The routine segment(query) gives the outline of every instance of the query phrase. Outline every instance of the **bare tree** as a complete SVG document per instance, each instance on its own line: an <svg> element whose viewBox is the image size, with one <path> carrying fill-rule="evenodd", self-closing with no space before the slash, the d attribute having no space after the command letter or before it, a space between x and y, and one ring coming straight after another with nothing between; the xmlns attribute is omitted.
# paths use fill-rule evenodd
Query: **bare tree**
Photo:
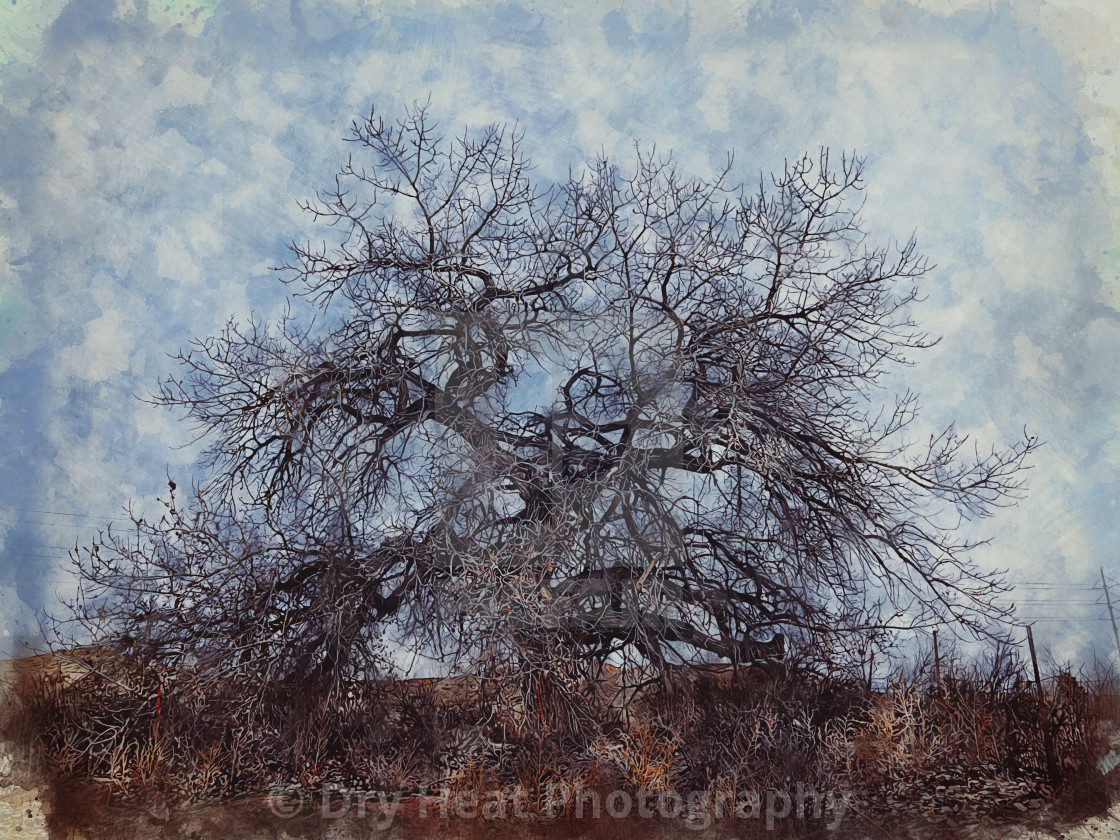
<svg viewBox="0 0 1120 840"><path fill-rule="evenodd" d="M166 518L105 539L78 558L87 599L78 611L103 634L156 657L179 658L218 674L249 670L261 680L346 679L387 669L386 644L407 644L465 670L495 666L559 673L615 655L636 655L654 666L699 656L743 662L780 653L784 637L825 651L837 635L946 620L975 631L1001 615L999 578L975 569L960 525L1016 498L1032 438L983 454L951 428L921 443L906 436L918 408L914 394L885 391L880 377L932 342L910 316L927 265L913 243L868 244L858 218L862 160L804 156L752 191L731 183L732 162L711 178L688 177L657 151L638 152L629 171L597 159L558 185L534 184L518 132L495 127L447 141L420 107L395 123L374 113L352 126L356 153L307 210L338 233L328 245L295 245L284 275L316 317L234 326L181 354L182 374L163 383L157 402L183 411L206 438L209 476L183 510L172 496Z"/></svg>

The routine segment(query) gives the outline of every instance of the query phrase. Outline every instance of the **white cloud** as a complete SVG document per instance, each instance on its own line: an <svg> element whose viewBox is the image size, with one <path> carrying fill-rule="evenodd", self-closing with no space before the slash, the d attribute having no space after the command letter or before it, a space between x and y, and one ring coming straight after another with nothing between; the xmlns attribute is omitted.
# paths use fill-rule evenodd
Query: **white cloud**
<svg viewBox="0 0 1120 840"><path fill-rule="evenodd" d="M165 229L157 234L155 242L155 254L159 273L162 277L189 285L198 284L201 279L201 273L188 244L188 240L181 231Z"/></svg>
<svg viewBox="0 0 1120 840"><path fill-rule="evenodd" d="M131 353L136 346L139 335L138 323L118 302L127 304L127 296L115 294L113 285L95 277L91 292L92 296L101 313L84 324L85 340L79 345L60 349L59 353L65 375L96 382L101 382L129 369Z"/></svg>
<svg viewBox="0 0 1120 840"><path fill-rule="evenodd" d="M168 71L158 89L163 93L167 105L173 107L182 107L188 105L201 105L206 102L209 97L211 84L210 80L195 73L188 72L183 68L173 65Z"/></svg>

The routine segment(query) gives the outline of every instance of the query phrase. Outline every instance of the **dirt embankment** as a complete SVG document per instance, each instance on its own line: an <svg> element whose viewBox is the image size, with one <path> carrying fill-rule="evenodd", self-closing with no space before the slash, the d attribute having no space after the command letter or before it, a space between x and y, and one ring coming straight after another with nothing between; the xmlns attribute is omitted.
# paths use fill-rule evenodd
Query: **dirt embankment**
<svg viewBox="0 0 1120 840"><path fill-rule="evenodd" d="M40 786L36 786L26 749L6 739L0 739L0 839L25 838L29 840L46 840L48 833L40 795ZM10 662L0 660L0 709L10 709L15 701L10 690L14 679L14 671Z"/></svg>

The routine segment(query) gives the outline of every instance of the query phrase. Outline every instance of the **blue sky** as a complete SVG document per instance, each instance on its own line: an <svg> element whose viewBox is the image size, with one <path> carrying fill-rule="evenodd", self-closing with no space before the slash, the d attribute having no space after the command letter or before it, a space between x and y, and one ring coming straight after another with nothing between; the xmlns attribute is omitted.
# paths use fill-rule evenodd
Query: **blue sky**
<svg viewBox="0 0 1120 840"><path fill-rule="evenodd" d="M34 612L68 589L65 550L133 501L147 509L172 477L188 475L194 453L177 418L138 401L172 366L166 354L238 316L277 313L285 292L269 269L283 261L290 240L323 235L296 205L330 180L346 153L342 139L350 120L375 104L390 115L427 96L446 128L517 121L542 179L557 178L599 151L625 161L635 140L673 150L683 168L704 175L734 149L738 174L746 180L821 145L867 155L866 225L876 238L916 236L933 263L917 319L944 340L899 378L921 393L929 428L955 421L987 446L1019 438L1024 427L1048 442L1033 463L1030 498L983 525L993 543L976 554L979 563L1011 569L1024 616L1041 616L1035 635L1062 657L1109 656L1112 632L1090 590L1101 567L1120 580L1117 499L1120 495L1120 158L1120 67L1112 74L1120 17L1107 2L727 2L374 2L370 0L236 0L146 3L141 0L3 0L0 17L0 656L34 628Z"/></svg>

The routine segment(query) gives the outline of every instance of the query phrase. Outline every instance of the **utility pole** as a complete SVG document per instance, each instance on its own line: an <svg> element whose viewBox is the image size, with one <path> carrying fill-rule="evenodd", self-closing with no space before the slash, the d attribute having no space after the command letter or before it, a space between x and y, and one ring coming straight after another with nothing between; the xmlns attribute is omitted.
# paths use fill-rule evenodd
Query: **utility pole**
<svg viewBox="0 0 1120 840"><path fill-rule="evenodd" d="M1107 608L1108 608L1116 643L1118 656L1120 656L1120 630L1118 630L1116 618L1113 609L1108 584L1105 575L1103 565L1100 569L1102 582L1102 587L1105 595Z"/></svg>

